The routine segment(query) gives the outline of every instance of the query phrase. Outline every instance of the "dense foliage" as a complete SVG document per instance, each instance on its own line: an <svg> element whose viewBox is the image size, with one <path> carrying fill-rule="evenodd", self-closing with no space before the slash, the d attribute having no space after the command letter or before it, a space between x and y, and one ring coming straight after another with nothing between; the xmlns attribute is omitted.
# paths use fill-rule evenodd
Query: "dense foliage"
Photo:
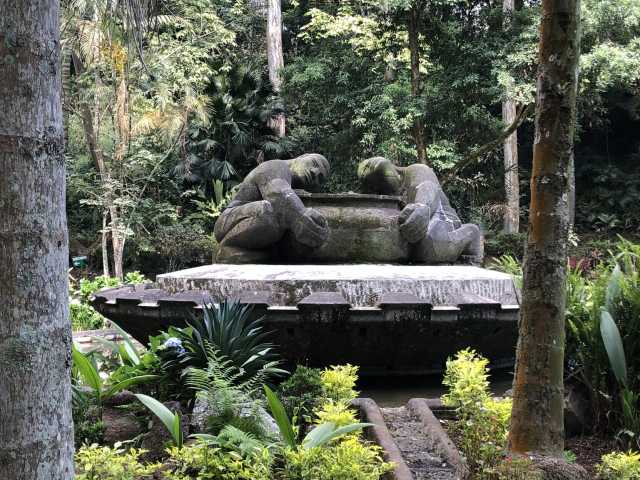
<svg viewBox="0 0 640 480"><path fill-rule="evenodd" d="M283 83L278 93L268 82L265 58L266 24L262 6L229 0L174 0L160 3L152 23L156 28L139 44L121 15L101 2L63 1L63 74L68 166L68 206L72 252L90 253L92 266L102 271L99 253L103 241L109 245L110 271L120 263L147 271L176 269L198 262L208 262L215 242L210 235L216 214L227 192L262 160L315 151L326 155L333 171L323 189L330 192L359 191L355 166L369 156L384 155L401 166L416 162L415 119L420 119L428 161L440 175L502 130L501 101L511 97L524 106L532 101L537 59L539 1L517 1L515 11L504 14L501 2L472 0L317 3L283 1ZM640 53L640 7L636 1L586 0L582 2L583 24L576 154L577 228L580 232L638 231L640 220L635 208L638 198L638 145ZM496 237L505 210L502 155L499 147L454 175L444 188L465 219L484 223L491 252L521 255L521 239ZM530 118L519 129L520 178L524 186L528 183L533 137ZM418 14L418 72L410 69L409 41L411 13ZM269 119L283 110L286 116L287 138L278 138L268 126ZM527 189L522 187L522 215L526 215Z"/></svg>

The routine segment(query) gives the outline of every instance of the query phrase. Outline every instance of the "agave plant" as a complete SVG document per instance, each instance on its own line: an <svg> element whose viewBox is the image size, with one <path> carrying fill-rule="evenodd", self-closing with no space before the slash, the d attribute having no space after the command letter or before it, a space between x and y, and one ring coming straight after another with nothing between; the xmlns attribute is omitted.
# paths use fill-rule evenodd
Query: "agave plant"
<svg viewBox="0 0 640 480"><path fill-rule="evenodd" d="M253 377L260 372L270 375L278 375L286 372L275 367L277 355L271 351L275 345L264 340L271 332L264 332L262 324L265 317L250 321L253 306L245 305L230 299L224 299L217 306L210 297L203 307L204 318L201 322L193 313L187 323L189 327L181 330L176 329L175 333L181 341L184 352L180 354L178 363L185 367L183 375L193 368L206 369L212 359L210 354L212 350L229 360L241 374L238 381Z"/></svg>

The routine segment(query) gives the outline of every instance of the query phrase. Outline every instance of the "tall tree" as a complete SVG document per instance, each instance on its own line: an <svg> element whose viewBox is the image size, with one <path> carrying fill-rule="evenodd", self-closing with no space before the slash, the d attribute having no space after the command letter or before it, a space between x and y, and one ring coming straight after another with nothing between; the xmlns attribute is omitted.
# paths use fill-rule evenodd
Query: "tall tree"
<svg viewBox="0 0 640 480"><path fill-rule="evenodd" d="M504 142L505 189L507 210L504 219L504 230L507 232L518 232L519 228L519 187L518 164L517 135L517 131L514 131ZM516 120L516 100L512 98L508 98L503 101L502 110L502 119L505 124L510 125ZM503 11L507 17L515 8L515 0L503 0Z"/></svg>
<svg viewBox="0 0 640 480"><path fill-rule="evenodd" d="M0 478L14 480L52 479L69 480L74 478L70 381L71 357L71 335L68 300L68 242L65 209L65 169L64 138L61 105L59 1L3 0L0 4L0 56L3 60L0 66L0 111L0 170L4 173L0 178L0 377Z"/></svg>
<svg viewBox="0 0 640 480"><path fill-rule="evenodd" d="M411 80L411 97L416 100L420 98L423 90L421 83L422 77L420 71L420 29L425 7L423 3L415 1L411 3L407 24L410 58ZM413 115L413 123L411 131L416 147L418 162L425 165L429 165L426 153L426 146L424 125L421 115Z"/></svg>
<svg viewBox="0 0 640 480"><path fill-rule="evenodd" d="M282 25L281 0L268 0L267 19L267 51L269 78L276 91L279 91L282 80L279 71L284 65L282 42ZM269 125L274 129L281 138L285 136L285 115L281 113L269 121Z"/></svg>
<svg viewBox="0 0 640 480"><path fill-rule="evenodd" d="M533 454L559 458L563 458L563 379L565 295L567 257L566 248L568 230L567 197L570 161L573 150L573 137L578 76L580 28L580 0L543 0L540 33L533 167L531 185L531 200L527 247L523 269L523 281L513 406L508 443L509 451L521 454Z"/></svg>

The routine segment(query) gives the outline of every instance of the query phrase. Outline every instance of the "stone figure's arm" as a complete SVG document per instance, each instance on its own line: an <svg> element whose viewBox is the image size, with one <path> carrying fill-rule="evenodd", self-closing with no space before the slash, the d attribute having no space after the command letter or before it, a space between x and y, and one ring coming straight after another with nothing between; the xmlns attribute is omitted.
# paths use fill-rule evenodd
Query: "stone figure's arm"
<svg viewBox="0 0 640 480"><path fill-rule="evenodd" d="M431 169L422 165L413 165L406 168L405 181L405 200L407 203L400 216L399 220L401 233L409 243L415 243L420 240L426 235L431 217L435 212L439 203L441 190L437 178Z"/></svg>
<svg viewBox="0 0 640 480"><path fill-rule="evenodd" d="M274 179L259 187L263 198L271 203L275 208L285 228L292 230L296 239L301 243L314 247L316 247L323 243L327 234L327 223L325 218L315 210L311 209L307 209L286 180L282 179Z"/></svg>

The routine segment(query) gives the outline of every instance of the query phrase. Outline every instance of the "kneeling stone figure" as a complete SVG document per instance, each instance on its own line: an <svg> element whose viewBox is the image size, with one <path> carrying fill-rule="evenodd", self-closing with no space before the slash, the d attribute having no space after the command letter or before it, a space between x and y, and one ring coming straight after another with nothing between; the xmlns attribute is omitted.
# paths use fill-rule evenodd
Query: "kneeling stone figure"
<svg viewBox="0 0 640 480"><path fill-rule="evenodd" d="M365 187L379 194L400 196L406 205L399 216L400 230L404 238L412 245L410 257L413 262L454 262L462 255L469 255L469 261L477 263L482 259L481 235L478 226L471 224L462 224L441 188L433 170L425 165L417 164L406 167L397 167L384 157L376 157L363 161L358 168L358 177Z"/></svg>

